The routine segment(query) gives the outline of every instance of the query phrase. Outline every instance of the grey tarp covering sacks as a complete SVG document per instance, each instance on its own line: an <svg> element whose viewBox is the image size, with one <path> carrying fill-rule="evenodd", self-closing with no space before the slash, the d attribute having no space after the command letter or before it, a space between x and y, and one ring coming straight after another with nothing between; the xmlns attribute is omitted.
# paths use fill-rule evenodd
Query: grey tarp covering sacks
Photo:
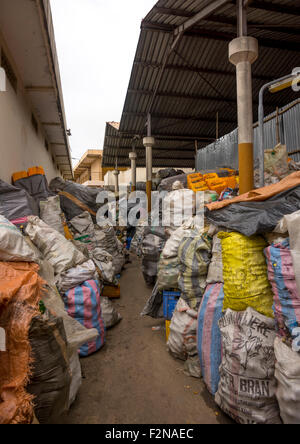
<svg viewBox="0 0 300 444"><path fill-rule="evenodd" d="M48 260L53 267L56 275L75 267L85 262L86 258L80 251L76 249L72 242L67 240L55 230L47 225L37 217L28 217L28 224L26 228L26 233L34 244L42 253L45 259Z"/></svg>
<svg viewBox="0 0 300 444"><path fill-rule="evenodd" d="M46 177L38 174L21 179L14 182L14 186L18 188L26 191L34 200L38 206L41 200L47 200L49 197L54 196L54 193L50 191Z"/></svg>
<svg viewBox="0 0 300 444"><path fill-rule="evenodd" d="M158 188L159 191L172 191L173 189L173 184L177 181L181 182L184 188L187 188L187 175L185 174L181 175L178 175L162 180Z"/></svg>
<svg viewBox="0 0 300 444"><path fill-rule="evenodd" d="M64 180L58 177L51 181L50 186L51 191L59 193L60 191L65 192L73 196L78 199L91 210L96 214L100 206L96 202L97 197L99 193L100 189L94 189L75 183ZM83 211L81 208L68 198L60 194L61 207L66 216L67 220L69 221L75 217L80 215ZM93 216L94 223L97 219Z"/></svg>
<svg viewBox="0 0 300 444"><path fill-rule="evenodd" d="M52 228L59 232L60 234L64 235L64 227L62 221L62 211L60 205L60 200L58 195L53 197L49 197L46 201L42 200L40 202L40 218L48 225Z"/></svg>
<svg viewBox="0 0 300 444"><path fill-rule="evenodd" d="M275 395L276 393L274 343L275 335L275 321L260 314L250 307L244 312L235 312L228 309L219 322L222 338L223 359L220 368L220 382L218 391L215 397L216 402L222 410L239 423L246 424L281 424L278 405Z"/></svg>
<svg viewBox="0 0 300 444"><path fill-rule="evenodd" d="M33 198L24 190L8 184L0 179L0 214L7 218L8 220L12 221L17 219L26 217L32 215L39 215L39 209Z"/></svg>
<svg viewBox="0 0 300 444"><path fill-rule="evenodd" d="M275 377L277 381L277 389L276 394L279 404L281 417L285 425L286 424L300 424L300 355L284 344L280 338L275 338L275 350L276 362Z"/></svg>
<svg viewBox="0 0 300 444"><path fill-rule="evenodd" d="M171 321L169 338L167 346L171 354L177 358L186 361L185 369L190 376L201 377L200 361L199 360L197 348L197 323L198 313L189 307L187 303L181 298L180 298L176 307Z"/></svg>
<svg viewBox="0 0 300 444"><path fill-rule="evenodd" d="M181 291L182 297L189 305L193 310L198 310L202 298L206 288L206 280L209 266L211 259L211 247L212 249L211 240L205 235L202 236L198 235L184 239L179 248L178 257L181 262L179 282L179 288Z"/></svg>
<svg viewBox="0 0 300 444"><path fill-rule="evenodd" d="M205 210L205 216L209 222L219 227L224 227L232 231L236 231L249 237L256 234L262 234L274 231L279 221L285 216L293 213L300 209L300 187L298 186L283 192L269 199L262 202L247 202L232 204L219 210L209 211L207 207Z"/></svg>
<svg viewBox="0 0 300 444"><path fill-rule="evenodd" d="M158 289L158 285L156 282L156 285L155 285L151 296L147 302L141 314L141 316L149 316L156 319L157 318L162 318L164 317L163 308L163 294Z"/></svg>
<svg viewBox="0 0 300 444"><path fill-rule="evenodd" d="M37 262L38 257L29 245L27 244L25 239L20 230L10 223L7 219L0 215L0 261L7 262Z"/></svg>
<svg viewBox="0 0 300 444"><path fill-rule="evenodd" d="M71 375L67 353L66 338L63 322L61 318L56 318L50 315L50 317L38 317L33 319L29 334L29 338L33 356L32 375L29 384L27 388L28 392L34 395L35 411L35 415L41 424L54 424L58 419L60 415L68 409Z"/></svg>

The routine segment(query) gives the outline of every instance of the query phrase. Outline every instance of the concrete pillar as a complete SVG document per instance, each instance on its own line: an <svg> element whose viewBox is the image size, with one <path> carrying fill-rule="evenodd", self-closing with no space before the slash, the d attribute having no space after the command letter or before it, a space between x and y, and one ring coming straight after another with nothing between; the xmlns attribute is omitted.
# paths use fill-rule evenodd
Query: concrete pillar
<svg viewBox="0 0 300 444"><path fill-rule="evenodd" d="M145 137L143 140L143 144L146 149L146 182L147 182L146 186L148 201L148 211L151 212L152 206L151 198L152 188L152 161L153 163L152 156L152 149L155 143L155 139L152 137Z"/></svg>
<svg viewBox="0 0 300 444"><path fill-rule="evenodd" d="M131 161L131 178L132 188L132 192L136 191L136 164L137 156L136 152L132 152L129 154L129 158Z"/></svg>
<svg viewBox="0 0 300 444"><path fill-rule="evenodd" d="M237 78L237 96L238 114L239 148L239 161L240 183L240 194L246 193L254 188L254 166L253 143L254 139L253 122L252 81L252 70L251 65L258 59L258 41L252 37L243 36L232 41L229 46L229 61L236 66Z"/></svg>
<svg viewBox="0 0 300 444"><path fill-rule="evenodd" d="M114 170L113 173L115 180L115 192L118 193L119 191L119 179L120 171L116 170Z"/></svg>

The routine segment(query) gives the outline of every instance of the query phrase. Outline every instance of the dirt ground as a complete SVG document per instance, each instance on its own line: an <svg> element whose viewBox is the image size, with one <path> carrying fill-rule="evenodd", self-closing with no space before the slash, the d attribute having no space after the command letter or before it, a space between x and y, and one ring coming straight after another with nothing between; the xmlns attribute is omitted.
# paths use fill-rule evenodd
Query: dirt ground
<svg viewBox="0 0 300 444"><path fill-rule="evenodd" d="M123 318L120 324L107 332L107 345L98 353L81 361L84 378L80 392L76 401L69 412L61 420L61 424L158 424L162 425L171 424L228 424L232 421L219 410L205 388L202 381L184 375L182 362L172 358L166 350L164 320L154 320L150 318L141 318L140 314L151 291L144 283L140 264L134 259L132 264L127 264L121 280L121 299L115 303ZM160 326L162 330L156 331L151 329L155 326Z"/></svg>

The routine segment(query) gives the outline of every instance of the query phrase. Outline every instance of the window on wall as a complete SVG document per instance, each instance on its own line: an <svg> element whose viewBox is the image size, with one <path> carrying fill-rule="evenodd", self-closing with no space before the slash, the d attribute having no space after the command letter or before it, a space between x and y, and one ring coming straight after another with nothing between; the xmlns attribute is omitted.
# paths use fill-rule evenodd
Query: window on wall
<svg viewBox="0 0 300 444"><path fill-rule="evenodd" d="M31 120L33 128L34 128L36 133L38 134L38 123L34 115L32 114Z"/></svg>
<svg viewBox="0 0 300 444"><path fill-rule="evenodd" d="M13 88L16 93L17 91L17 87L18 85L17 78L13 69L5 53L1 49L1 67L4 68L6 75L6 76Z"/></svg>

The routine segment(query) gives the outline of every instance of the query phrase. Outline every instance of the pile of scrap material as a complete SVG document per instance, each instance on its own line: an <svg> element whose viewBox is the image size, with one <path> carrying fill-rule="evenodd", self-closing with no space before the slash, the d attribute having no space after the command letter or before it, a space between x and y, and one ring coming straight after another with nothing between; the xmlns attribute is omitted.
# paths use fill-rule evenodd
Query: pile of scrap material
<svg viewBox="0 0 300 444"><path fill-rule="evenodd" d="M95 222L96 212L99 207L96 201L98 192L61 179L55 179L49 186L42 168L32 168L28 172L14 173L12 186L0 181L0 423L5 424L56 423L58 419L75 402L82 380L80 357L86 357L102 349L106 341L106 330L118 324L122 318L111 300L103 296L105 285L118 285L117 277L121 272L125 263L124 249L117 237L114 227L99 227Z"/></svg>
<svg viewBox="0 0 300 444"><path fill-rule="evenodd" d="M244 424L297 424L300 420L299 412L300 400L299 382L300 378L300 342L299 338L300 318L300 172L296 171L273 184L236 197L207 203L203 214L186 221L176 230L169 226L166 231L167 239L159 259L157 278L152 295L141 314L157 318L165 318L168 350L176 358L184 361L184 372L194 377L201 377L217 405L236 422Z"/></svg>

